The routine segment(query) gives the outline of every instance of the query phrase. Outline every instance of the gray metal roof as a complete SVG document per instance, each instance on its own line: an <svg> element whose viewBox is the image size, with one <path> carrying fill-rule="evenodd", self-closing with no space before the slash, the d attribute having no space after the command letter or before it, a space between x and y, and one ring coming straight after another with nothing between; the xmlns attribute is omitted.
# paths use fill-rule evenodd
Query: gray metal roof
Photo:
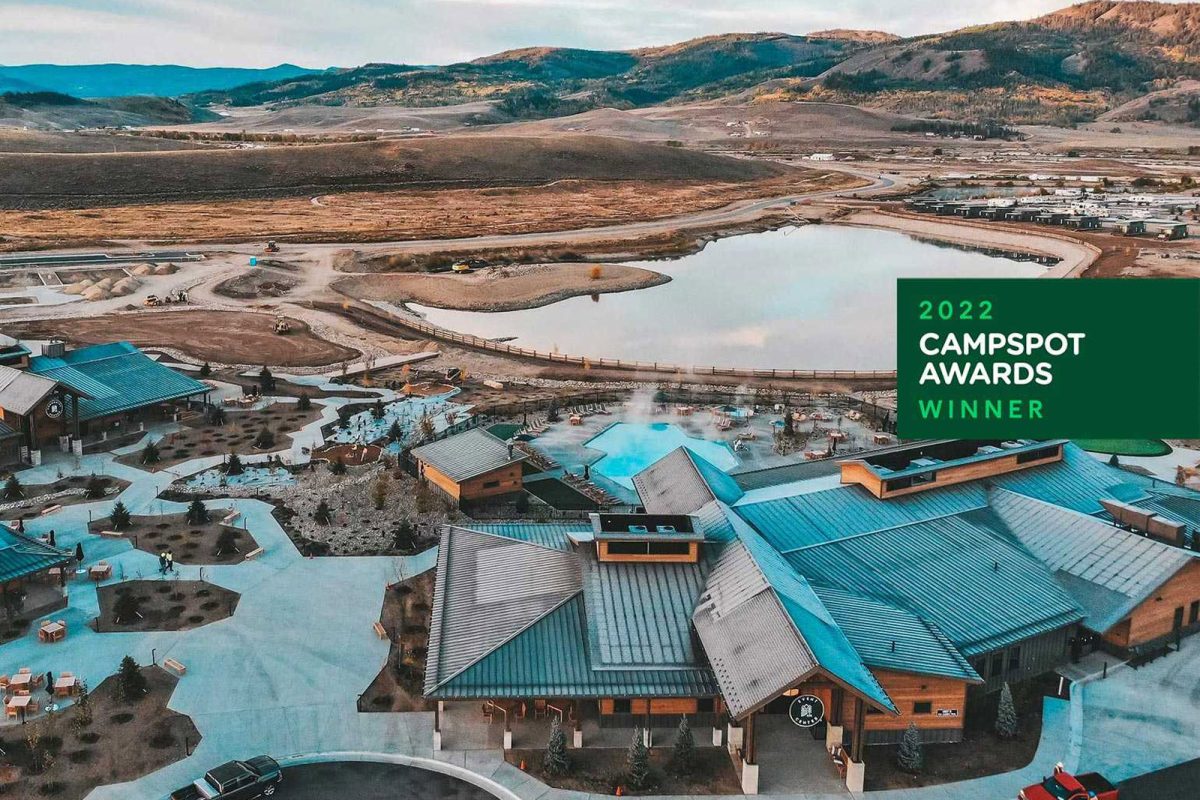
<svg viewBox="0 0 1200 800"><path fill-rule="evenodd" d="M603 669L636 667L661 669L699 666L703 662L696 655L691 632L691 614L703 589L707 570L703 563L633 563L599 562L590 550L585 554L581 551L590 657L594 668Z"/></svg>
<svg viewBox="0 0 1200 800"><path fill-rule="evenodd" d="M575 554L497 535L447 525L443 531L437 563L437 587L433 606L425 686L427 693L511 639L582 589L580 570Z"/></svg>
<svg viewBox="0 0 1200 800"><path fill-rule="evenodd" d="M742 490L730 476L682 445L652 464L633 477L633 483L642 504L649 514L691 514L716 498L728 503L736 502L742 496Z"/></svg>
<svg viewBox="0 0 1200 800"><path fill-rule="evenodd" d="M1077 579L1060 580L1085 610L1087 627L1103 632L1117 623L1187 564L1200 557L1196 554L1122 529L1097 518L998 488L991 495L991 508L1011 533L1040 560L1053 569ZM1082 580L1108 591L1100 591L1081 585Z"/></svg>
<svg viewBox="0 0 1200 800"><path fill-rule="evenodd" d="M28 415L40 402L57 388L57 381L0 364L0 408L22 416Z"/></svg>
<svg viewBox="0 0 1200 800"><path fill-rule="evenodd" d="M454 481L461 481L503 468L528 458L526 454L517 449L510 450L506 443L482 429L475 429L413 449L412 456L432 466Z"/></svg>

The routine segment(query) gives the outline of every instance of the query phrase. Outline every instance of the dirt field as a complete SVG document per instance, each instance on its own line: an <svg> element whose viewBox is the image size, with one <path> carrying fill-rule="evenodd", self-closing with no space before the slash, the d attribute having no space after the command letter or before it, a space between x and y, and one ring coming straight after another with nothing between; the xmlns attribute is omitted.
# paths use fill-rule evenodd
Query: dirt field
<svg viewBox="0 0 1200 800"><path fill-rule="evenodd" d="M434 587L433 572L426 572L407 581L391 586L386 593L380 618L391 642L387 663L359 699L359 710L389 712L429 710L430 705L421 695L421 690L428 644L430 612Z"/></svg>
<svg viewBox="0 0 1200 800"><path fill-rule="evenodd" d="M464 276L450 273L428 274L375 274L343 278L332 285L334 289L359 300L377 300L399 303L409 301L431 306L464 310L503 311L537 307L580 295L627 291L661 284L670 280L667 275L626 265L571 263L514 266L481 270Z"/></svg>
<svg viewBox="0 0 1200 800"><path fill-rule="evenodd" d="M157 667L142 667L142 673L147 679L149 693L139 702L127 703L118 696L118 682L115 676L106 679L90 692L93 723L77 731L74 726L75 714L71 711L6 729L0 736L0 747L5 753L5 763L13 766L0 768L0 793L16 798L54 797L63 800L80 800L98 785L129 781L154 771L183 757L185 738L193 749L201 737L190 718L171 710L167 706L178 678ZM32 774L30 752L25 736L34 726L41 735L40 746L54 759L41 774Z"/></svg>
<svg viewBox="0 0 1200 800"><path fill-rule="evenodd" d="M273 333L274 317L264 314L197 310L113 315L80 318L43 320L14 323L3 326L9 335L35 339L61 337L79 345L124 340L139 346L159 346L181 350L196 358L216 363L261 364L272 366L322 366L356 358L357 352L319 338L302 322L292 319L292 332L285 336Z"/></svg>
<svg viewBox="0 0 1200 800"><path fill-rule="evenodd" d="M245 199L214 202L170 202L77 210L0 211L1 250L20 250L70 246L116 239L201 242L272 238L285 241L363 242L431 238L452 238L574 229L656 219L717 208L735 201L855 185L862 182L841 174L796 172L789 176L744 182L666 181L560 181L551 186L322 194L313 198Z"/></svg>
<svg viewBox="0 0 1200 800"><path fill-rule="evenodd" d="M103 154L0 154L0 206L25 209L76 208L171 200L297 196L357 190L541 185L564 180L687 180L711 182L742 182L776 177L794 171L779 164L732 159L687 149L596 137L455 137L255 149Z"/></svg>
<svg viewBox="0 0 1200 800"><path fill-rule="evenodd" d="M130 525L121 532L136 548L155 555L170 550L177 564L231 564L244 562L245 554L255 549L257 544L249 532L232 527L228 528L233 534L233 549L219 551L218 543L222 532L227 529L219 523L226 511L212 510L209 523L189 524L186 514L131 517ZM90 532L95 533L112 529L111 520L105 518L91 523Z"/></svg>
<svg viewBox="0 0 1200 800"><path fill-rule="evenodd" d="M130 580L103 586L98 590L99 614L96 620L96 629L101 632L144 631L175 631L192 629L232 616L240 598L239 594L214 584L198 581L168 579L164 580ZM134 621L115 622L114 614L117 598L128 592L139 600L138 615Z"/></svg>

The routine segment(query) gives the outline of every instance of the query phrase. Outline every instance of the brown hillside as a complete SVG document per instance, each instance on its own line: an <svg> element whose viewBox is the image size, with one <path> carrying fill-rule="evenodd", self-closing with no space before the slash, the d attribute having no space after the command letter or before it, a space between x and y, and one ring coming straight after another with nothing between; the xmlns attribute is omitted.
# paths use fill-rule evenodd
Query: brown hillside
<svg viewBox="0 0 1200 800"><path fill-rule="evenodd" d="M1193 51L1200 47L1200 2L1174 3L1136 1L1114 2L1110 0L1095 0L1068 7L1035 19L1033 23L1056 29L1076 29L1088 27L1106 27L1123 30L1131 34L1157 40L1166 46L1181 46Z"/></svg>
<svg viewBox="0 0 1200 800"><path fill-rule="evenodd" d="M902 38L897 35L883 31L875 30L843 29L839 28L818 31L807 34L808 38L833 40L867 44L878 44L896 41Z"/></svg>
<svg viewBox="0 0 1200 800"><path fill-rule="evenodd" d="M86 207L158 201L285 196L373 189L477 188L495 186L531 186L566 180L743 182L778 176L789 170L783 166L716 156L679 148L591 136L547 137L460 137L242 150L99 154L0 154L0 208Z"/></svg>

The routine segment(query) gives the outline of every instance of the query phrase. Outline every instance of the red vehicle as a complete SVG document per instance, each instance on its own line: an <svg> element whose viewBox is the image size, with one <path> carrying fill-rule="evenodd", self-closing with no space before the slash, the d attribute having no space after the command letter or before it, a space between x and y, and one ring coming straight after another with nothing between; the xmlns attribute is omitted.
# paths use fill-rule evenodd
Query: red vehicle
<svg viewBox="0 0 1200 800"><path fill-rule="evenodd" d="M1036 784L1027 787L1018 793L1018 800L1118 800L1118 789L1098 773L1088 773L1077 776L1071 775L1060 764L1055 766L1053 775Z"/></svg>

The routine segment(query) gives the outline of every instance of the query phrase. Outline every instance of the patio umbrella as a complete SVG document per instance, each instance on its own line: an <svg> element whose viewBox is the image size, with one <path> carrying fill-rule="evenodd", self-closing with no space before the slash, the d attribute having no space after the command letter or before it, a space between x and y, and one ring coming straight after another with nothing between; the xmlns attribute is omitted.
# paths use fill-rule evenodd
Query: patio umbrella
<svg viewBox="0 0 1200 800"><path fill-rule="evenodd" d="M75 557L77 561L81 564L84 559L84 553L81 541L76 546L75 553Z"/></svg>

